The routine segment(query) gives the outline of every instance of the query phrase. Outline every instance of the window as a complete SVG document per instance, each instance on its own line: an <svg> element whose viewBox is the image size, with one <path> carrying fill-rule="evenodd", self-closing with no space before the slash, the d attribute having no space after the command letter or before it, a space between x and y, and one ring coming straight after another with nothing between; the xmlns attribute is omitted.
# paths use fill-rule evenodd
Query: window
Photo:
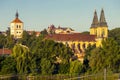
<svg viewBox="0 0 120 80"><path fill-rule="evenodd" d="M18 24L16 27L18 28Z"/></svg>
<svg viewBox="0 0 120 80"><path fill-rule="evenodd" d="M71 46L74 53L75 51L75 43L71 44Z"/></svg>
<svg viewBox="0 0 120 80"><path fill-rule="evenodd" d="M105 33L103 28L101 37L104 37Z"/></svg>
<svg viewBox="0 0 120 80"><path fill-rule="evenodd" d="M78 50L80 50L80 43L78 43L77 46Z"/></svg>
<svg viewBox="0 0 120 80"><path fill-rule="evenodd" d="M79 46L81 46L79 42L77 45L77 46L79 53L82 53L81 47Z"/></svg>
<svg viewBox="0 0 120 80"><path fill-rule="evenodd" d="M21 25L19 25L19 28L21 28Z"/></svg>
<svg viewBox="0 0 120 80"><path fill-rule="evenodd" d="M85 47L85 43L82 45L83 47L84 50L86 46Z"/></svg>

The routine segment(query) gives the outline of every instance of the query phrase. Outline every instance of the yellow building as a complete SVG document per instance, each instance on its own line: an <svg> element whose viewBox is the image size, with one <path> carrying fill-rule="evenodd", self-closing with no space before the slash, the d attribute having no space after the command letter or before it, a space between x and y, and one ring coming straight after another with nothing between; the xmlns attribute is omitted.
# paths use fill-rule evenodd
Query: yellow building
<svg viewBox="0 0 120 80"><path fill-rule="evenodd" d="M17 39L19 38L22 38L23 32L23 23L19 18L18 19L19 15L17 11L15 17L16 17L10 24L10 35L14 35L12 36Z"/></svg>
<svg viewBox="0 0 120 80"><path fill-rule="evenodd" d="M60 42L68 46L73 50L74 54L74 56L76 56L78 60L83 61L83 58L85 54L85 49L90 45L96 45L96 47L102 46L101 45L102 40L108 37L108 28L105 18L103 9L102 9L99 22L98 21L97 13L95 10L93 21L90 28L90 34L75 33L65 34L53 34L49 35L45 38L50 39L51 39L57 42Z"/></svg>

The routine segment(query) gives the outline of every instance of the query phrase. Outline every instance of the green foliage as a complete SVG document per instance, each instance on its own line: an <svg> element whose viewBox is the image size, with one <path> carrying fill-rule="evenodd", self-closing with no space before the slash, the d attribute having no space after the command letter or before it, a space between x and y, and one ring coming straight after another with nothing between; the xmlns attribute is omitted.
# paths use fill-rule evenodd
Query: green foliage
<svg viewBox="0 0 120 80"><path fill-rule="evenodd" d="M15 44L15 39L14 41L13 36L7 36L6 39L5 47L11 49L13 48Z"/></svg>
<svg viewBox="0 0 120 80"><path fill-rule="evenodd" d="M113 38L114 40L118 42L119 46L120 44L120 28L116 28L109 31L109 37Z"/></svg>
<svg viewBox="0 0 120 80"><path fill-rule="evenodd" d="M83 71L83 67L82 63L77 60L73 61L71 61L70 64L70 74L79 74L83 72L82 69Z"/></svg>
<svg viewBox="0 0 120 80"><path fill-rule="evenodd" d="M41 31L42 36L43 35L47 35L48 33L46 29L42 30L44 31Z"/></svg>
<svg viewBox="0 0 120 80"><path fill-rule="evenodd" d="M55 67L54 64L51 63L48 59L44 58L42 58L41 61L40 66L41 64L41 71L42 75L49 75L53 73Z"/></svg>
<svg viewBox="0 0 120 80"><path fill-rule="evenodd" d="M6 42L7 42L6 39L6 37L2 34L0 34L0 48L3 48L4 47Z"/></svg>
<svg viewBox="0 0 120 80"><path fill-rule="evenodd" d="M88 58L89 62L89 66L91 67L92 72L96 72L94 73L101 71L103 71L104 67L105 68L110 71L114 72L118 72L120 69L120 46L118 46L118 43L113 39L109 39L111 38L104 40L102 43L102 47L93 49L90 53L91 54Z"/></svg>
<svg viewBox="0 0 120 80"><path fill-rule="evenodd" d="M15 41L12 36L6 36L2 34L0 34L0 48L4 48L3 47L7 48L12 49L15 43Z"/></svg>
<svg viewBox="0 0 120 80"><path fill-rule="evenodd" d="M56 74L60 73L61 74L65 74L69 73L70 65L70 59L73 55L73 54L72 50L68 47L67 47L61 43L58 43L51 40L48 40L44 39L46 33L44 33L41 35L37 37L35 35L35 33L34 33L30 35L25 31L24 30L23 37L23 38L15 40L12 36L5 36L1 34L0 37L0 48L2 48L4 47L12 49L12 59L10 58L7 59L7 58L0 57L0 70L5 74L7 74L7 69L9 74L11 72L12 73L26 74L40 74L45 75ZM6 63L11 62L10 65ZM12 61L13 59L14 61L14 62ZM14 71L12 72L11 71L11 70ZM11 67L8 67L9 66Z"/></svg>
<svg viewBox="0 0 120 80"><path fill-rule="evenodd" d="M61 74L68 74L69 72L70 67L70 63L61 63L60 65L59 63L59 68L58 73Z"/></svg>
<svg viewBox="0 0 120 80"><path fill-rule="evenodd" d="M17 64L16 69L17 67L17 72L21 74L24 73L28 73L29 66L28 66L30 59L30 55L29 48L25 46L20 44L16 44L13 49L13 51L12 55L15 59Z"/></svg>
<svg viewBox="0 0 120 80"><path fill-rule="evenodd" d="M2 67L1 68L0 74L15 74L16 72L16 63L13 57L11 56L7 57L1 62Z"/></svg>
<svg viewBox="0 0 120 80"><path fill-rule="evenodd" d="M42 70L44 70L40 68L42 68L41 64L41 60L46 59L50 61L50 64L54 64L55 67L59 66L55 64L57 63L60 63L59 69L55 69L54 67L55 70L53 71L62 73L62 69L63 69L63 73L67 73L66 72L62 67L64 67L60 65L64 64L64 65L69 63L70 59L73 54L70 48L67 47L61 43L57 43L51 40L41 40L43 41L38 41L36 44L35 42L36 46L37 47L33 47L32 50L32 51L35 56L34 58L37 64L37 68L39 72L40 71L42 74L45 73L45 69L43 73ZM47 65L50 66L52 65ZM58 59L59 57L59 61Z"/></svg>
<svg viewBox="0 0 120 80"><path fill-rule="evenodd" d="M82 32L82 34L90 34L90 32L89 31L86 31Z"/></svg>
<svg viewBox="0 0 120 80"><path fill-rule="evenodd" d="M89 60L88 59L91 54L90 52L97 47L94 45L89 45L85 51L85 54L83 64L83 71L85 72L90 69L89 62Z"/></svg>

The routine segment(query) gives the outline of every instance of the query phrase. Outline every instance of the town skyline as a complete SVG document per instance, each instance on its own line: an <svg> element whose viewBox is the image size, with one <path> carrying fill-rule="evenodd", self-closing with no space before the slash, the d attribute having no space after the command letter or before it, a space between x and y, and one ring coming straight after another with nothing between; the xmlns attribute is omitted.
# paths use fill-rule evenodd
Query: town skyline
<svg viewBox="0 0 120 80"><path fill-rule="evenodd" d="M23 1L25 0L17 1L16 0L10 1L6 1L2 0L0 4L1 13L0 16L0 31L4 31L8 29L6 28L9 27L10 23L15 17L15 14L17 10L19 14L19 18L24 22L24 29L27 30L33 30L40 31L52 24L54 24L57 28L60 24L61 27L70 27L74 29L76 31L82 32L83 31L89 31L89 29L92 23L93 15L93 14L96 8L97 14L99 17L102 8L104 9L105 13L106 20L108 23L109 30L110 29L112 29L116 27L120 27L120 25L119 20L120 16L117 16L120 14L119 7L120 7L118 3L120 2L119 0L111 1L103 1L105 0L98 1L92 0L94 1L89 1L69 0L71 1L65 0L60 0L62 1L57 0L49 1L50 0L40 1L37 0L33 1Z"/></svg>

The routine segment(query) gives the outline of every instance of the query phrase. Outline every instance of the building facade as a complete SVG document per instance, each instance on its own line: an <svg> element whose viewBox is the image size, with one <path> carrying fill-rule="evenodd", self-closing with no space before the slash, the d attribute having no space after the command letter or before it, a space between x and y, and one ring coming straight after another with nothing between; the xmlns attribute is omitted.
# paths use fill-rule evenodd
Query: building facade
<svg viewBox="0 0 120 80"><path fill-rule="evenodd" d="M65 34L74 33L74 30L70 28L66 27L66 28L58 26L59 27L55 27L53 24L49 26L47 30L48 34Z"/></svg>
<svg viewBox="0 0 120 80"><path fill-rule="evenodd" d="M107 23L105 19L104 10L102 8L101 12L100 19L98 22L97 12L95 10L94 15L93 21L90 28L90 34L92 35L96 35L98 39L99 38L104 38L102 37L107 38L108 36L108 27Z"/></svg>
<svg viewBox="0 0 120 80"><path fill-rule="evenodd" d="M18 12L16 12L15 18L10 24L10 35L14 35L12 36L17 39L20 38L22 38L23 32L23 25L24 25L22 21L18 18L19 16Z"/></svg>
<svg viewBox="0 0 120 80"><path fill-rule="evenodd" d="M102 45L102 40L108 37L108 28L105 18L104 14L104 10L102 9L100 17L100 21L98 22L97 12L95 11L92 24L91 25L90 30L90 34L75 33L67 34L55 34L49 35L45 38L50 39L51 39L57 42L59 42L65 44L65 45L70 47L74 53L74 56L78 58L77 59L83 62L84 57L85 53L85 50L88 46L92 45L96 45L94 46L98 47Z"/></svg>

